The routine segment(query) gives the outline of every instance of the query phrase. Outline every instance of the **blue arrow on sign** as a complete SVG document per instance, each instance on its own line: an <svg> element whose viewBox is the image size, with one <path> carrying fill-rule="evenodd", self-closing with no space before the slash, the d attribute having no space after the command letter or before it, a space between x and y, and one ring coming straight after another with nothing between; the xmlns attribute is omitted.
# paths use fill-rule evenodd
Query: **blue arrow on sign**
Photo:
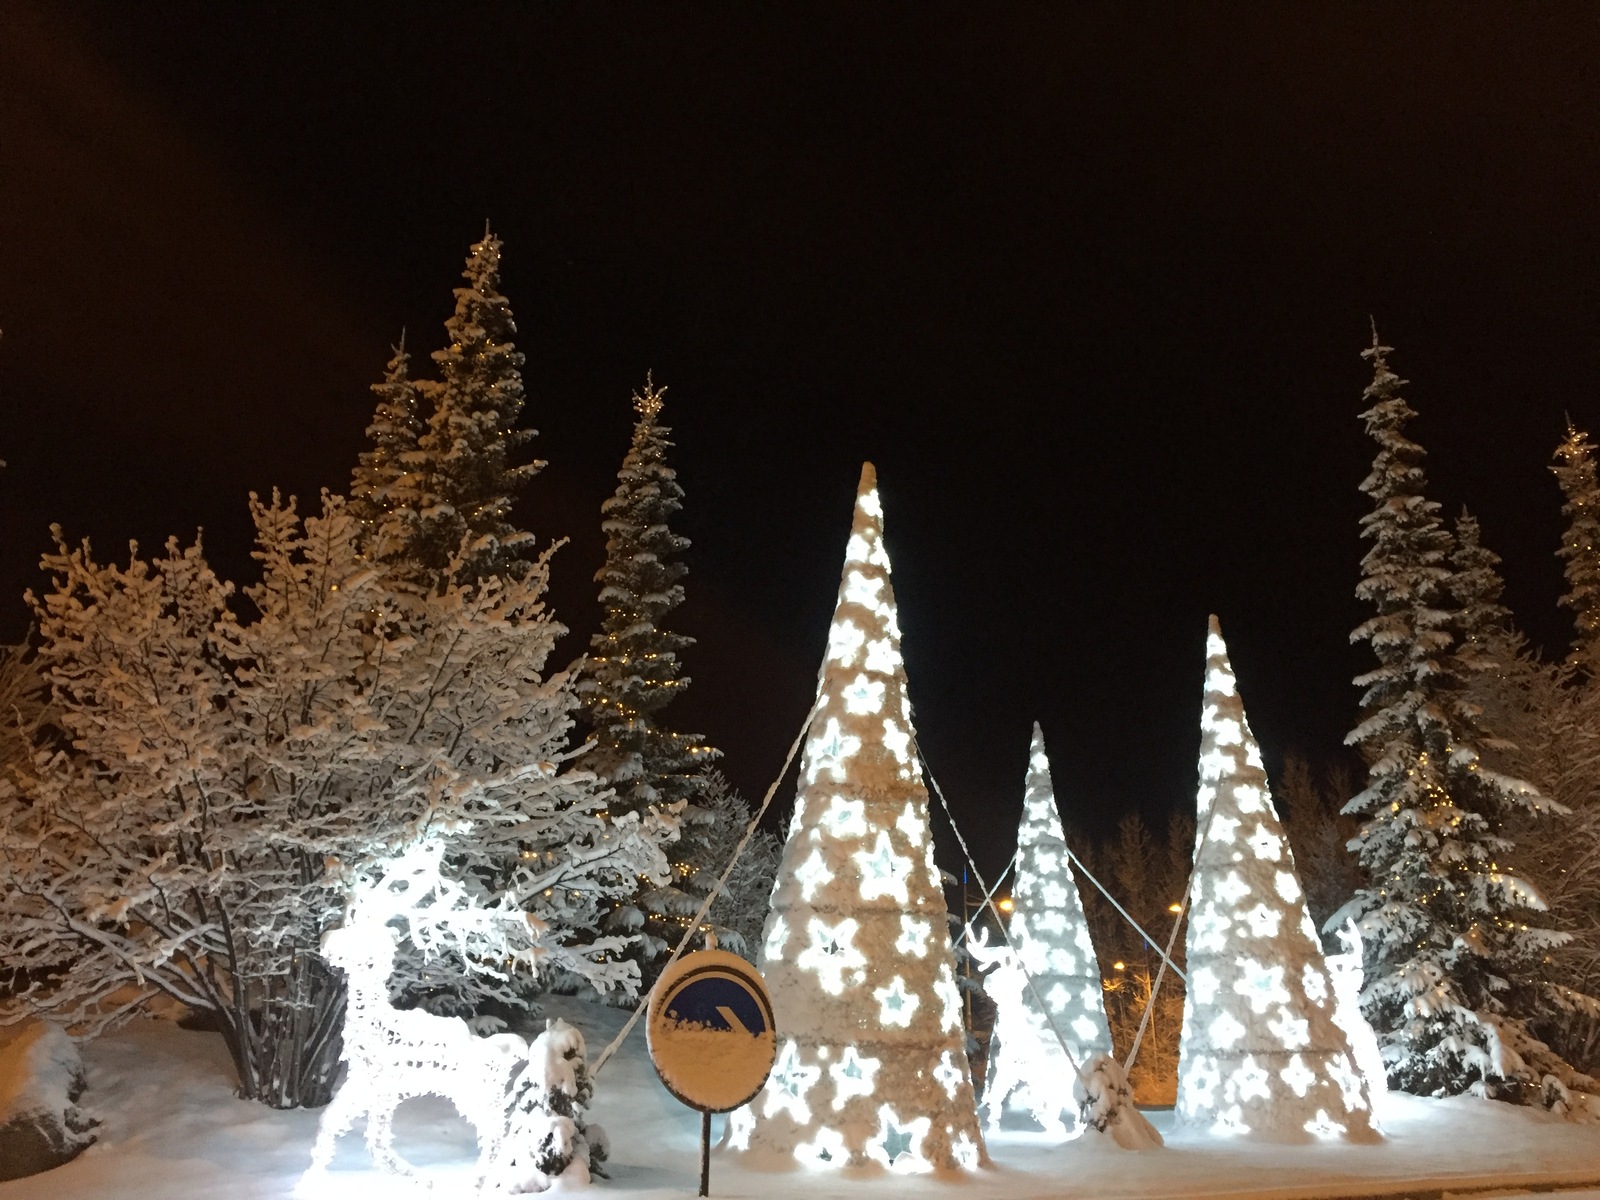
<svg viewBox="0 0 1600 1200"><path fill-rule="evenodd" d="M715 975L705 975L691 979L672 995L666 1006L666 1015L676 1021L722 1031L741 1032L755 1037L768 1030L768 1024L763 1007L748 985L737 979Z"/></svg>

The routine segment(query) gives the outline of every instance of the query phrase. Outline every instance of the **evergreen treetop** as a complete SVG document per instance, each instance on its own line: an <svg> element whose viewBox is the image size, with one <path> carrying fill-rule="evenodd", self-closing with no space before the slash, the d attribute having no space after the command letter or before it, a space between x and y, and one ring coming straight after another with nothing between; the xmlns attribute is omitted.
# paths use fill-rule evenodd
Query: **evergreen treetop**
<svg viewBox="0 0 1600 1200"><path fill-rule="evenodd" d="M660 421L664 392L649 381L633 399L637 417L630 449L619 472L617 490L602 506L602 528L607 536L605 564L596 575L605 614L579 685L597 743L586 764L617 788L613 810L627 812L697 796L703 766L718 754L697 735L672 732L661 724L661 713L691 682L681 671L679 656L695 639L665 629L661 622L683 601L686 565L677 558L690 544L688 539L672 532L668 523L682 506L683 492L666 460L670 429Z"/></svg>
<svg viewBox="0 0 1600 1200"><path fill-rule="evenodd" d="M417 444L418 528L408 556L436 587L442 587L455 554L466 544L460 569L468 581L492 575L520 575L525 571L534 536L511 523L513 496L545 464L535 461L516 463L516 454L536 436L535 430L517 428L525 400L520 370L525 359L513 344L516 328L508 299L499 291L501 240L486 231L484 238L472 245L463 274L467 286L455 288L456 309L445 325L449 346L432 354L442 378L417 384L433 407Z"/></svg>
<svg viewBox="0 0 1600 1200"><path fill-rule="evenodd" d="M1568 522L1558 556L1565 560L1564 571L1569 589L1558 602L1573 610L1576 634L1570 661L1593 660L1600 643L1600 485L1597 481L1593 447L1586 433L1575 428L1569 421L1566 436L1554 453L1555 463L1551 468L1564 497L1562 511Z"/></svg>
<svg viewBox="0 0 1600 1200"><path fill-rule="evenodd" d="M361 523L363 542L371 556L389 565L397 560L415 542L418 526L418 445L424 426L420 417L418 387L409 377L409 359L403 335L386 367L383 380L370 388L379 400L366 431L370 444L360 455L352 479L348 511Z"/></svg>

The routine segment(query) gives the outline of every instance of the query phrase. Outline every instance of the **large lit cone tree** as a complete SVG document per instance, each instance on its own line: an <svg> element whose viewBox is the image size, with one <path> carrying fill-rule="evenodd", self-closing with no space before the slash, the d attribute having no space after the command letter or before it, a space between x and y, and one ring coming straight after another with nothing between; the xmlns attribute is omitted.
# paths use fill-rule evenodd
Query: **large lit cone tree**
<svg viewBox="0 0 1600 1200"><path fill-rule="evenodd" d="M799 791L766 925L761 966L771 991L780 1043L774 1072L760 1095L730 1120L730 1145L826 1166L886 1166L898 1171L974 1167L987 1162L968 1069L941 879L933 861L928 796L916 758L874 468L863 468L841 586L800 771Z"/></svg>
<svg viewBox="0 0 1600 1200"><path fill-rule="evenodd" d="M1251 732L1216 618L1210 618L1198 788L1196 861L1189 892L1192 908L1187 934L1188 991L1181 1038L1177 1112L1180 1123L1218 1133L1239 1134L1270 1141L1299 1141L1340 1135L1353 1140L1373 1140L1369 1094L1345 1034L1335 1021L1336 996L1282 826L1273 805L1259 748Z"/></svg>
<svg viewBox="0 0 1600 1200"><path fill-rule="evenodd" d="M986 1098L991 1128L998 1124L1004 1108L1022 1109L1052 1132L1078 1128L1078 1103L1073 1090L1080 1071L1099 1055L1113 1053L1102 995L1102 977L1073 875L1040 726L1033 729L1023 811L1017 839L1017 858L1009 939L1013 953L987 976L986 988L1000 1005L995 1033L999 1043L995 1075ZM974 945L974 954L983 962L987 953Z"/></svg>

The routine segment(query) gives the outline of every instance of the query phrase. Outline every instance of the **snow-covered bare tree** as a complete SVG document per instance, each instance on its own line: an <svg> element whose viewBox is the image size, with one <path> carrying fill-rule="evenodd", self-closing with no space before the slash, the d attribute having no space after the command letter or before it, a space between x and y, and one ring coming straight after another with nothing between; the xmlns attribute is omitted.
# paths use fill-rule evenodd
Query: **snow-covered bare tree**
<svg viewBox="0 0 1600 1200"><path fill-rule="evenodd" d="M669 816L604 821L605 793L565 750L575 699L567 673L543 674L560 628L544 605L550 552L532 560L522 577L465 584L460 556L447 568L448 585L418 606L357 552L359 525L340 498L325 495L321 514L301 520L292 503L252 501L262 582L244 590L254 616L236 616L232 586L215 576L197 544L111 567L62 542L45 561L52 585L32 602L39 625L39 658L63 739L39 744L19 792L0 803L0 958L30 971L36 986L0 1011L0 1020L37 1012L92 1031L114 1025L156 994L211 1012L224 1033L245 1095L279 1107L325 1102L337 1056L342 986L315 951L324 932L340 918L347 874L434 829L450 833L464 886L514 898L531 913L532 952L542 966L582 975L598 989L634 987L638 970L619 958L624 942L588 936L599 910L643 873L665 875L659 843ZM476 994L518 1003L522 993L507 977L474 972Z"/></svg>
<svg viewBox="0 0 1600 1200"><path fill-rule="evenodd" d="M1374 503L1361 528L1371 543L1356 594L1377 610L1351 637L1371 644L1379 665L1355 680L1363 690L1361 721L1347 740L1361 748L1368 765L1368 785L1345 809L1364 820L1354 843L1368 882L1331 922L1358 921L1367 953L1363 1011L1379 1036L1392 1086L1428 1095L1476 1090L1498 1098L1533 1101L1547 1072L1568 1079L1574 1073L1528 1029L1540 961L1566 937L1535 923L1544 904L1536 889L1512 870L1513 846L1502 831L1509 816L1549 806L1532 786L1491 768L1483 755L1497 749L1464 685L1487 667L1474 646L1472 606L1485 603L1484 580L1450 559L1457 546L1425 492L1424 450L1403 433L1414 412L1400 395L1403 382L1387 367L1388 348L1375 337L1364 354L1374 369L1363 419L1379 450L1361 489Z"/></svg>
<svg viewBox="0 0 1600 1200"><path fill-rule="evenodd" d="M1130 1052L1147 1009L1151 1012L1128 1077L1140 1104L1173 1105L1176 1096L1179 1044L1185 1001L1184 981L1170 969L1163 973L1159 990L1155 986L1165 942L1175 916L1172 911L1184 894L1192 864L1195 829L1192 813L1173 813L1165 832L1152 831L1139 813L1127 814L1119 822L1114 839L1085 845L1083 857L1090 869L1143 928L1163 944L1153 947L1085 876L1079 880L1079 891L1105 978L1104 1004L1117 1055L1124 1059ZM1175 961L1183 966L1184 940L1180 936L1172 948ZM1068 831L1068 844L1085 844Z"/></svg>

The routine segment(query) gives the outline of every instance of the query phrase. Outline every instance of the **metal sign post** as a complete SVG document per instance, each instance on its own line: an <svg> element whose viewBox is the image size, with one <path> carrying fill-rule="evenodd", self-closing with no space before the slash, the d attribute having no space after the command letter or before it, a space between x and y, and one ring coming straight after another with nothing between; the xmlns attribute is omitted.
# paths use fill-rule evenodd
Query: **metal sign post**
<svg viewBox="0 0 1600 1200"><path fill-rule="evenodd" d="M767 1080L776 1057L776 1034L770 998L760 974L745 960L725 951L707 950L687 955L667 968L652 990L647 1019L647 1039L652 1062L665 1087L674 1097L701 1113L701 1162L700 1197L709 1195L711 1114L731 1111L753 1100Z"/></svg>

